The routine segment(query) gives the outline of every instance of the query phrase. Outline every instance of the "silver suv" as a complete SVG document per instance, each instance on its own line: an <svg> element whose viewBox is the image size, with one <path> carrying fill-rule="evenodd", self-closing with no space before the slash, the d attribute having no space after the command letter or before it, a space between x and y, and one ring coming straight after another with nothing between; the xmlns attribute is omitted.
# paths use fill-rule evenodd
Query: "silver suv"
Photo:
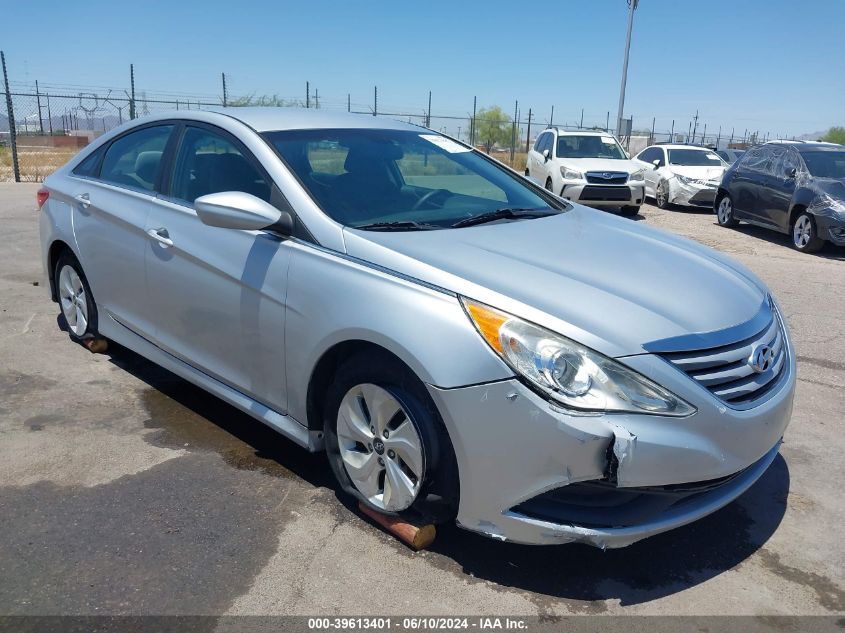
<svg viewBox="0 0 845 633"><path fill-rule="evenodd" d="M464 144L411 124L320 111L236 108L218 112L181 111L134 121L102 137L48 179L39 194L43 260L52 294L74 339L105 336L183 377L277 430L310 451L324 451L342 490L378 511L411 519L449 521L495 538L538 544L577 542L617 548L705 516L734 499L755 482L773 461L790 417L796 366L787 328L768 289L744 267L699 244L561 200Z"/></svg>

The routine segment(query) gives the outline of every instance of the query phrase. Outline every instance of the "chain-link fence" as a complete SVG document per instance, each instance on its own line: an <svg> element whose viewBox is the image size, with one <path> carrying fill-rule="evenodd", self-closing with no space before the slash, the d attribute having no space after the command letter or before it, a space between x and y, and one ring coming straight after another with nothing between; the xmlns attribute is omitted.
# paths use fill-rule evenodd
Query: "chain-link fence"
<svg viewBox="0 0 845 633"><path fill-rule="evenodd" d="M401 120L443 133L479 147L520 172L524 169L527 152L539 133L551 126L569 130L599 130L613 132L614 123L610 113L580 113L580 117L555 117L554 108L545 117L531 109L524 113L516 103L512 116L499 111L491 118L491 111L474 106L464 114L432 114L429 105L415 111L405 108L380 108L376 94L371 104L353 103L349 95L344 99L328 99L307 93L305 99L272 97L224 97L219 100L209 96L162 97L119 90L48 91L34 90L12 90L1 94L7 108L0 107L0 181L40 181L98 136L131 119L162 111L247 106L275 106L279 105L339 110ZM674 130L655 130L653 118L649 129L644 130L633 120L630 134L619 139L632 155L649 145L658 142L693 143L715 147L743 147L766 138L745 129L742 135L693 126L691 121L687 131Z"/></svg>

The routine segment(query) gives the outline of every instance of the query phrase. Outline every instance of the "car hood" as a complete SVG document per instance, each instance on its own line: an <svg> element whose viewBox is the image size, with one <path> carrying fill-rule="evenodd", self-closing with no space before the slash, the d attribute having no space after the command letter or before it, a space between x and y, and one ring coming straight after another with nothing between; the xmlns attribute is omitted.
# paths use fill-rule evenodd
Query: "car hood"
<svg viewBox="0 0 845 633"><path fill-rule="evenodd" d="M669 165L669 169L672 173L682 175L689 178L705 180L720 180L725 172L726 167L696 166Z"/></svg>
<svg viewBox="0 0 845 633"><path fill-rule="evenodd" d="M758 313L766 300L766 288L749 270L710 249L693 242L638 223L574 204L572 209L552 217L484 225L459 229L406 232L379 232L345 229L348 255L435 286L493 305L567 336L612 357L643 353L646 344L686 335L710 333L747 322Z"/></svg>
<svg viewBox="0 0 845 633"><path fill-rule="evenodd" d="M594 158L560 158L556 160L560 165L570 167L579 171L614 171L632 173L643 169L630 160Z"/></svg>

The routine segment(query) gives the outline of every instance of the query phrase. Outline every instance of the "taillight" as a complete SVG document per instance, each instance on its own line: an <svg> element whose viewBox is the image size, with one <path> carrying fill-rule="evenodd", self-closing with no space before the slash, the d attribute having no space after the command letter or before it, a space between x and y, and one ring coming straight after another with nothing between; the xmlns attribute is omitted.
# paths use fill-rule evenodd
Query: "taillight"
<svg viewBox="0 0 845 633"><path fill-rule="evenodd" d="M41 187L36 194L37 203L40 210L49 198L49 190L45 187Z"/></svg>

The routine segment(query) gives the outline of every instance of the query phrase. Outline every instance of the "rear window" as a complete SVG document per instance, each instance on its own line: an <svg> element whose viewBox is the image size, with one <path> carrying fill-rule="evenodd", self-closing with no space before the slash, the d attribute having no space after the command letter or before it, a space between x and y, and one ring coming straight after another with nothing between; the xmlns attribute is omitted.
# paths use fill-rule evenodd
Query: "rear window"
<svg viewBox="0 0 845 633"><path fill-rule="evenodd" d="M101 147L93 152L76 166L72 171L73 174L80 176L93 177L97 177L99 170L100 161L105 150Z"/></svg>
<svg viewBox="0 0 845 633"><path fill-rule="evenodd" d="M137 189L153 191L161 165L162 156L173 127L171 124L146 128L130 133L112 142L105 154L99 176L104 181Z"/></svg>

